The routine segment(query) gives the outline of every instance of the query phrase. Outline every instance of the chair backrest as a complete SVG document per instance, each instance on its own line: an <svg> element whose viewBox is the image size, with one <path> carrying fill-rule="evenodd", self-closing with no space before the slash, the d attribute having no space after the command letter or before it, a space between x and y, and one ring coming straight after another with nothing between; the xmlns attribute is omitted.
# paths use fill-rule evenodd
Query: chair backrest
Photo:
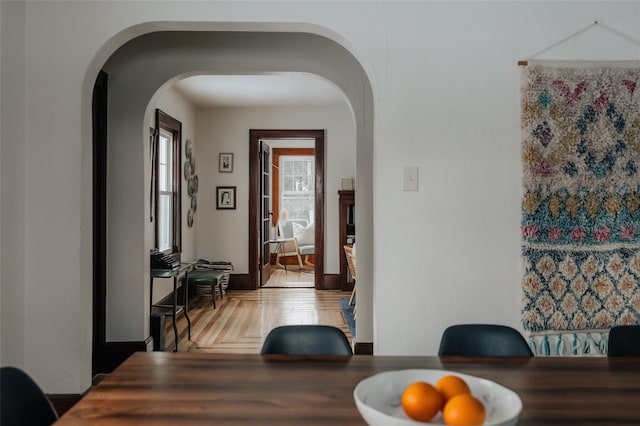
<svg viewBox="0 0 640 426"><path fill-rule="evenodd" d="M349 270L353 279L356 280L356 258L353 252L353 246L349 245L345 245L343 246L345 253Z"/></svg>
<svg viewBox="0 0 640 426"><path fill-rule="evenodd" d="M640 356L640 325L629 325L627 326L616 326L612 327L609 333L608 348L608 356Z"/></svg>
<svg viewBox="0 0 640 426"><path fill-rule="evenodd" d="M57 414L46 395L39 387L26 373L19 369L14 367L2 367L0 370L0 424L3 426L19 426L23 425L36 426L47 426L53 424L58 418Z"/></svg>
<svg viewBox="0 0 640 426"><path fill-rule="evenodd" d="M442 335L438 356L493 356L497 357L512 356L530 357L534 355L523 336L516 330L508 326L488 324L462 324L448 327Z"/></svg>
<svg viewBox="0 0 640 426"><path fill-rule="evenodd" d="M270 331L265 340L261 350L261 354L280 354L303 355L352 355L353 353L347 337L341 330L336 327L324 325L288 325L274 328Z"/></svg>
<svg viewBox="0 0 640 426"><path fill-rule="evenodd" d="M279 222L278 224L280 236L282 238L293 238L294 236L293 223L297 223L305 227L307 226L307 221L303 219L288 219L285 223Z"/></svg>

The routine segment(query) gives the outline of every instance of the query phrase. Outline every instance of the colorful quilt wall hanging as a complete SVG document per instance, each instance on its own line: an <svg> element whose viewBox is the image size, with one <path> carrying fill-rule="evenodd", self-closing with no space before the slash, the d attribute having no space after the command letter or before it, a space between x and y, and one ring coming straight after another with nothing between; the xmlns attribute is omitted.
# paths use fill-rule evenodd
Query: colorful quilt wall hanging
<svg viewBox="0 0 640 426"><path fill-rule="evenodd" d="M640 324L640 61L602 64L580 64L571 67L535 64L522 68L521 95L523 185L521 236L522 246L522 321L524 329L530 334L530 342L537 355L585 355L606 354L608 330L616 324Z"/></svg>

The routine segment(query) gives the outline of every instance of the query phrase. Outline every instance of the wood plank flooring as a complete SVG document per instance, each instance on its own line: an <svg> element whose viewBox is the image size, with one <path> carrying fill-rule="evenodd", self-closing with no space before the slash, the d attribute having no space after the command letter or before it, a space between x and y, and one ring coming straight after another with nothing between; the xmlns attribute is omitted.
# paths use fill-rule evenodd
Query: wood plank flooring
<svg viewBox="0 0 640 426"><path fill-rule="evenodd" d="M211 296L195 296L190 298L189 315L191 322L191 340L188 340L186 320L182 314L178 317L179 343L179 352L224 353L259 353L264 339L270 330L278 325L299 324L323 324L336 326L345 332L348 338L352 339L341 312L339 298L349 297L349 293L338 290L326 290L318 291L312 288L264 288L254 291L228 291L222 301L218 297L216 310L212 308ZM174 337L170 319L167 319L166 342L166 351L174 351ZM293 276L289 278L295 282Z"/></svg>
<svg viewBox="0 0 640 426"><path fill-rule="evenodd" d="M306 265L301 268L297 265L287 265L287 270L280 268L273 268L271 277L268 282L264 284L263 288L314 288L314 280L315 276L313 272L313 268Z"/></svg>

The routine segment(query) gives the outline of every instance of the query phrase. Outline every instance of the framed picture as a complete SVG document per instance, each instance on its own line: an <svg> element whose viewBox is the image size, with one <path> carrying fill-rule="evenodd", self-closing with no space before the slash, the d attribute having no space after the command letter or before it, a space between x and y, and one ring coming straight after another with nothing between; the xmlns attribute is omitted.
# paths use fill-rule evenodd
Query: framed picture
<svg viewBox="0 0 640 426"><path fill-rule="evenodd" d="M236 187L225 187L218 186L216 189L216 197L217 201L216 206L217 209L236 209Z"/></svg>
<svg viewBox="0 0 640 426"><path fill-rule="evenodd" d="M226 172L230 173L233 172L233 153L220 153L219 156L219 172Z"/></svg>

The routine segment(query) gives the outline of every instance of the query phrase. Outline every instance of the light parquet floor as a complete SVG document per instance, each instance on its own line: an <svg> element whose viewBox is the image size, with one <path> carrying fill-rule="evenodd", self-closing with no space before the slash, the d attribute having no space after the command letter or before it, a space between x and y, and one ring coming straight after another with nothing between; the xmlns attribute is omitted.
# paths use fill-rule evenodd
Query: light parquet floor
<svg viewBox="0 0 640 426"><path fill-rule="evenodd" d="M339 298L349 297L349 293L336 290L326 290L318 291L312 288L264 288L254 291L228 291L223 300L217 299L217 308L213 309L210 296L196 296L190 299L189 316L191 320L191 340L188 340L186 320L182 314L178 316L179 344L179 351L184 352L221 353L259 353L264 339L270 330L276 326L294 324L318 324L333 325L344 331L348 338L352 339L340 309ZM173 330L170 319L167 319L166 350L171 352L174 348Z"/></svg>

